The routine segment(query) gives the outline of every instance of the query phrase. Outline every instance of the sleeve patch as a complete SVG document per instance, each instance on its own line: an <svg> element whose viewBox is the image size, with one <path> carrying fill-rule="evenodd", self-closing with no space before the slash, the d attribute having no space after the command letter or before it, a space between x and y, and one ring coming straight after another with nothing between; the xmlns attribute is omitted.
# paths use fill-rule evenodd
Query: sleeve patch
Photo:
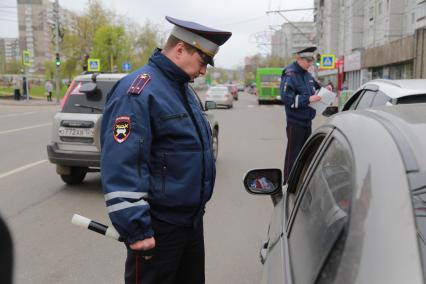
<svg viewBox="0 0 426 284"><path fill-rule="evenodd" d="M127 92L128 94L139 95L151 79L150 75L146 73L144 73L142 74L137 76L132 83Z"/></svg>
<svg viewBox="0 0 426 284"><path fill-rule="evenodd" d="M115 119L115 120L113 128L113 136L115 141L119 143L122 143L129 137L131 128L131 120L129 116L120 116Z"/></svg>

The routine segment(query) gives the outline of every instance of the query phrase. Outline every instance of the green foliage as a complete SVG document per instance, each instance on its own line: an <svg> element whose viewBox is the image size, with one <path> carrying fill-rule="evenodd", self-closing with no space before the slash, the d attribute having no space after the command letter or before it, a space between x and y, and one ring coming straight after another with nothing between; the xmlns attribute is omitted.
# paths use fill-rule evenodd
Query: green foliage
<svg viewBox="0 0 426 284"><path fill-rule="evenodd" d="M113 71L113 66L118 64L117 60L121 62L125 57L127 53L130 49L130 44L126 34L123 26L112 26L106 25L100 27L96 32L93 42L94 50L92 57L100 59L101 63L101 69L106 70Z"/></svg>

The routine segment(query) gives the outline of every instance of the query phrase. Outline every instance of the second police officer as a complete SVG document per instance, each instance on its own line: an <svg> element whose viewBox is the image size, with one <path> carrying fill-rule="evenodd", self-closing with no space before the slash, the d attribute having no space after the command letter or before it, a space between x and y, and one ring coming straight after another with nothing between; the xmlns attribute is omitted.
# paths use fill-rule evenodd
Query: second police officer
<svg viewBox="0 0 426 284"><path fill-rule="evenodd" d="M288 183L288 177L294 162L302 147L312 132L312 121L316 114L315 110L308 105L311 103L321 100L320 96L316 95L317 90L321 87L313 77L308 70L311 67L314 60L314 53L317 47L309 47L296 52L296 61L286 67L283 71L281 79L281 98L284 104L285 108L287 127L286 125L287 145L284 164L284 183Z"/></svg>
<svg viewBox="0 0 426 284"><path fill-rule="evenodd" d="M102 168L101 179L109 216L115 228L126 241L127 255L125 270L125 283L204 283L204 253L203 216L206 204L211 197L215 180L215 165L212 148L211 130L198 101L189 90L188 84L197 77L206 73L207 64L213 65L213 58L220 46L228 40L232 33L206 27L196 23L165 17L174 26L163 50L157 49L150 58L148 64L120 80L108 96L103 117L101 134L102 150L101 158Z"/></svg>

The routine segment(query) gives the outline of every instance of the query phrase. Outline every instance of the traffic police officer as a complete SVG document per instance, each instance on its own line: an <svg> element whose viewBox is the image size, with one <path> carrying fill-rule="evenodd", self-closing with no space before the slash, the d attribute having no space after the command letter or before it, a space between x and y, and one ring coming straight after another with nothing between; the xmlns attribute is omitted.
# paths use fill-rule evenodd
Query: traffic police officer
<svg viewBox="0 0 426 284"><path fill-rule="evenodd" d="M102 168L101 175L104 194L110 218L115 228L126 241L127 253L125 272L126 283L204 283L204 253L203 216L206 203L211 198L215 179L215 165L213 156L210 126L203 113L199 103L188 88L188 83L206 72L207 64L214 65L213 58L220 46L228 40L232 33L214 29L192 22L166 17L174 26L163 50L157 49L150 58L148 64L120 80L114 87L108 96L102 122L101 139L102 147L101 160Z"/></svg>
<svg viewBox="0 0 426 284"><path fill-rule="evenodd" d="M286 132L288 141L285 158L284 171L284 183L287 183L290 172L294 162L302 147L312 132L311 127L311 123L316 114L316 110L308 106L310 103L318 101L321 99L316 93L320 86L308 71L314 60L314 53L317 47L309 47L296 52L297 60L283 70L281 80L281 98L284 103L287 123Z"/></svg>

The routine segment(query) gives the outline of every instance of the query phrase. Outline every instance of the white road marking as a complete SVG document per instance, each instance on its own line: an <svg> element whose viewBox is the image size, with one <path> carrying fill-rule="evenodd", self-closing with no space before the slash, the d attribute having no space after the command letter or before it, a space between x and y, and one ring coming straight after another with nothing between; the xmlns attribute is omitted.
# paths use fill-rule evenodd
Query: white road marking
<svg viewBox="0 0 426 284"><path fill-rule="evenodd" d="M248 108L254 108L256 106L252 105L248 105Z"/></svg>
<svg viewBox="0 0 426 284"><path fill-rule="evenodd" d="M22 113L16 113L10 114L0 115L0 118L4 118L18 116L33 114L37 113L39 112L26 112Z"/></svg>
<svg viewBox="0 0 426 284"><path fill-rule="evenodd" d="M45 124L40 124L27 127L20 128L8 130L2 131L0 131L0 135L3 134L11 133L25 130L36 128L48 126L50 126L53 124L51 123L43 123Z"/></svg>
<svg viewBox="0 0 426 284"><path fill-rule="evenodd" d="M0 175L0 179L14 174L25 170L36 166L43 163L47 162L47 159L43 159L45 160L42 160L32 163L26 165L15 169L5 173L1 174Z"/></svg>

